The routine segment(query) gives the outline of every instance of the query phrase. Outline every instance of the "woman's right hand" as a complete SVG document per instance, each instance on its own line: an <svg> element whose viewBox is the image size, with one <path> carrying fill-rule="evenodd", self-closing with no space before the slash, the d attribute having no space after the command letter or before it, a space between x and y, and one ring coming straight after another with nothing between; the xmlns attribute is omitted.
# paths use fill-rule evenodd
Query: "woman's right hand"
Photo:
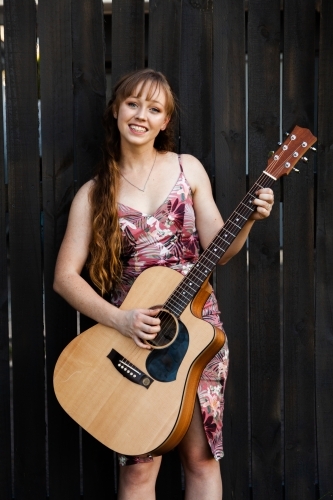
<svg viewBox="0 0 333 500"><path fill-rule="evenodd" d="M153 340L160 330L160 319L156 318L156 316L160 310L158 309L139 309L125 310L119 309L118 312L117 330L123 335L133 339L136 345L145 349L152 349L149 345L144 342L146 340Z"/></svg>

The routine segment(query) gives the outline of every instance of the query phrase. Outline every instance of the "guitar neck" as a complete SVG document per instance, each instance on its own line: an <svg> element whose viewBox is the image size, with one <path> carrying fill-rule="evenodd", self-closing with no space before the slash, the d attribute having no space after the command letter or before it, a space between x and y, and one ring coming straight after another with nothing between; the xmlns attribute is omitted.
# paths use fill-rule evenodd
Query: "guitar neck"
<svg viewBox="0 0 333 500"><path fill-rule="evenodd" d="M235 239L256 208L252 201L256 197L255 192L262 188L271 187L275 181L274 177L264 171L227 220L222 228L217 234L187 275L184 278L168 299L163 307L173 313L176 317L180 316L187 306L193 299L202 285Z"/></svg>

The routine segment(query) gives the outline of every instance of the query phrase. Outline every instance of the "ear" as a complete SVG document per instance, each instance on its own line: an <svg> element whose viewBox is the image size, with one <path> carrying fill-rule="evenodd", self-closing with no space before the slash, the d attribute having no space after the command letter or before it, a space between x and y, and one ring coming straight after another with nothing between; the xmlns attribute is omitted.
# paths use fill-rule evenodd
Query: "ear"
<svg viewBox="0 0 333 500"><path fill-rule="evenodd" d="M115 118L116 120L118 115L117 110L114 103L112 105L112 113L114 118Z"/></svg>
<svg viewBox="0 0 333 500"><path fill-rule="evenodd" d="M160 130L163 131L166 129L168 124L170 120L170 117L167 117L165 121Z"/></svg>

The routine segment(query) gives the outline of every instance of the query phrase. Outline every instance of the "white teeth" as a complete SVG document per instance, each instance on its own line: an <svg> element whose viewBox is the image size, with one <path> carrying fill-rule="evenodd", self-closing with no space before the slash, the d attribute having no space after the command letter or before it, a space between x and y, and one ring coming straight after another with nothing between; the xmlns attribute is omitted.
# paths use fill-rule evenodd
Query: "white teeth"
<svg viewBox="0 0 333 500"><path fill-rule="evenodd" d="M136 131L143 132L147 130L143 127L131 125L130 128Z"/></svg>

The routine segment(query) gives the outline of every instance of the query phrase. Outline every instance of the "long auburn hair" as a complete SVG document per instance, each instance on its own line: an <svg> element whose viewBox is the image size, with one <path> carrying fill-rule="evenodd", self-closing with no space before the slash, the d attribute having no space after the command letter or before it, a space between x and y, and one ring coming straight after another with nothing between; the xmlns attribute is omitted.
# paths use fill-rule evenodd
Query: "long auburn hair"
<svg viewBox="0 0 333 500"><path fill-rule="evenodd" d="M89 254L87 265L91 279L103 296L122 280L122 263L121 259L122 245L122 237L118 217L118 208L117 201L120 176L119 163L121 151L121 139L116 118L120 104L130 96L141 97L144 88L149 84L147 99L151 98L156 90L164 90L166 95L166 111L170 120L165 130L161 130L154 141L154 148L160 152L174 151L174 123L176 100L164 75L151 69L143 69L131 73L123 77L114 87L111 99L108 104L105 112L103 121L105 130L105 137L102 160L97 166L96 174L94 178L94 183L90 192L90 201L92 208L92 237L89 247Z"/></svg>

